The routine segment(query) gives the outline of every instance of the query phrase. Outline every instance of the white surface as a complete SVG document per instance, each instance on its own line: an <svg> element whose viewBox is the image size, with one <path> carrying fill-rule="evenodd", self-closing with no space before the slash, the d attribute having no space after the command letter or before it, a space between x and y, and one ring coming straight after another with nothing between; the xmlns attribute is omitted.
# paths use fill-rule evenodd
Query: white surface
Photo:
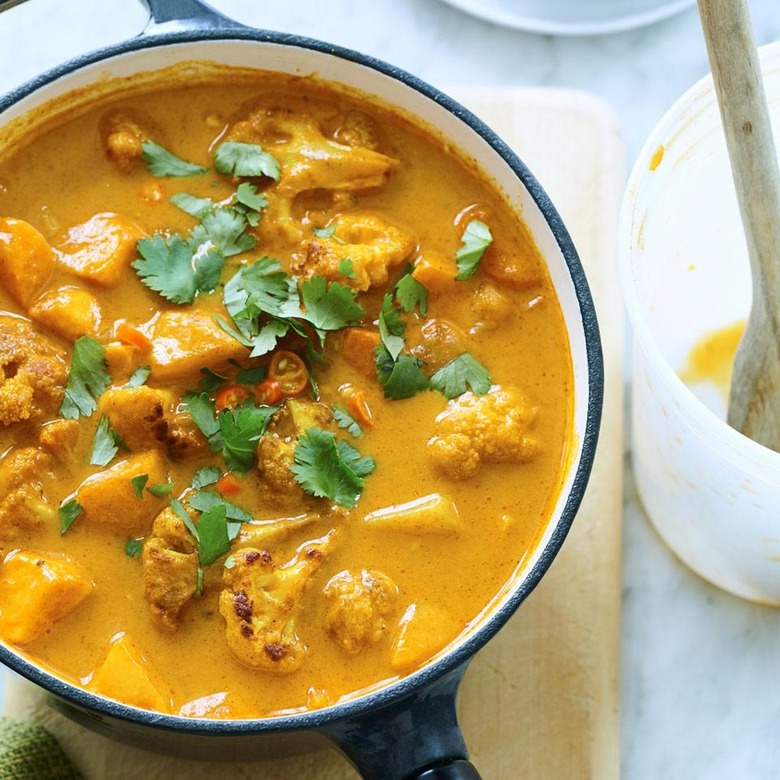
<svg viewBox="0 0 780 780"><path fill-rule="evenodd" d="M559 35L581 35L615 33L651 24L691 7L696 0L597 0L586 2L579 0L442 0L481 19L518 30Z"/></svg>
<svg viewBox="0 0 780 780"><path fill-rule="evenodd" d="M677 376L692 348L707 335L748 318L751 294L750 270L716 97L709 77L692 88L659 123L642 150L630 176L621 224L622 270L626 306L636 335L633 359L633 450L638 492L657 531L689 566L713 583L733 593L759 602L780 605L780 538L777 511L780 501L780 455L737 433L725 423L725 404L719 416L702 404ZM766 92L776 121L780 119L780 44L770 44L761 50ZM664 149L661 163L653 171L650 164L659 149ZM735 518L739 518L739 533L735 535Z"/></svg>
<svg viewBox="0 0 780 780"><path fill-rule="evenodd" d="M627 495L624 525L623 706L623 776L629 780L760 780L776 776L780 755L780 687L776 684L780 647L780 612L736 599L708 585L682 566L652 531L638 503L627 468ZM441 88L450 85L541 85L588 89L612 104L622 121L631 163L654 125L673 101L709 70L696 12L689 11L652 27L599 38L556 38L527 34L484 23L433 0L331 0L326 6L314 0L260 3L255 0L214 0L213 4L245 22L333 41L391 61ZM66 4L52 0L35 0L0 16L0 92L67 56L105 41L118 40L142 25L143 14L127 0L71 0ZM777 0L749 0L759 43L780 39L780 11Z"/></svg>

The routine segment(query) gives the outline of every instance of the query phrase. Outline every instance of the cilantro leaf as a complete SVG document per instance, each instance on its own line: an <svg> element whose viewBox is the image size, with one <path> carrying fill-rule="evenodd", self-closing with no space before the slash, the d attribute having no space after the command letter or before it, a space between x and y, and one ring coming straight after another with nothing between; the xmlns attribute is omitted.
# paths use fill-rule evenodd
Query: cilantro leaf
<svg viewBox="0 0 780 780"><path fill-rule="evenodd" d="M159 483L151 485L146 488L150 494L158 498L162 498L172 492L173 488L173 484L169 482L164 483Z"/></svg>
<svg viewBox="0 0 780 780"><path fill-rule="evenodd" d="M92 451L90 457L90 465L105 466L115 457L119 449L116 434L111 430L109 420L105 415L101 415L93 441Z"/></svg>
<svg viewBox="0 0 780 780"><path fill-rule="evenodd" d="M199 537L198 542L198 555L200 564L204 566L212 563L223 554L230 551L230 540L228 536L226 516L226 511L224 505L216 505L202 514L198 524Z"/></svg>
<svg viewBox="0 0 780 780"><path fill-rule="evenodd" d="M223 142L217 148L214 155L215 168L220 173L227 175L245 177L267 176L278 182L280 178L280 167L278 161L271 155L264 151L260 145L237 142Z"/></svg>
<svg viewBox="0 0 780 780"><path fill-rule="evenodd" d="M272 416L278 411L279 406L258 406L250 400L245 402L235 409L224 409L219 413L218 422L222 440L222 450L228 469L242 472L248 471L254 463L256 446L259 440L265 432Z"/></svg>
<svg viewBox="0 0 780 780"><path fill-rule="evenodd" d="M169 201L186 213L198 219L200 219L210 211L215 208L216 204L214 201L208 198L200 198L184 192L174 194L170 197Z"/></svg>
<svg viewBox="0 0 780 780"><path fill-rule="evenodd" d="M279 318L285 318L300 313L300 305L296 281L281 270L281 263L277 260L264 256L249 266L245 266L226 283L224 293L224 301L227 309L237 326L247 335L251 335L257 331L252 324L261 312Z"/></svg>
<svg viewBox="0 0 780 780"><path fill-rule="evenodd" d="M146 139L142 144L142 158L150 172L157 177L185 177L203 174L209 170L205 167L194 164L181 159L150 139Z"/></svg>
<svg viewBox="0 0 780 780"><path fill-rule="evenodd" d="M295 479L305 492L317 497L327 497L344 507L351 508L355 506L364 486L364 478L374 470L376 464L371 457L361 457L359 452L346 441L336 439L333 433L316 428L310 428L299 437L295 448L294 463L291 468Z"/></svg>
<svg viewBox="0 0 780 780"><path fill-rule="evenodd" d="M151 367L147 366L138 366L130 377L124 386L133 388L143 386L151 373Z"/></svg>
<svg viewBox="0 0 780 780"><path fill-rule="evenodd" d="M487 369L472 356L468 353L463 353L442 367L430 377L430 386L450 399L460 396L469 389L477 395L485 395L491 388L491 378Z"/></svg>
<svg viewBox="0 0 780 780"><path fill-rule="evenodd" d="M397 302L405 312L410 313L414 311L415 307L418 307L421 315L425 316L427 311L428 291L411 273L407 272L395 285L395 294Z"/></svg>
<svg viewBox="0 0 780 780"><path fill-rule="evenodd" d="M216 419L214 409L214 402L206 392L198 394L194 393L186 393L181 400L182 404L192 417L197 426L207 439L211 450L216 452L222 448L222 443L219 424Z"/></svg>
<svg viewBox="0 0 780 780"><path fill-rule="evenodd" d="M203 377L199 382L199 386L201 390L207 393L212 392L227 382L227 377L218 374L209 368L205 367L201 368L200 372Z"/></svg>
<svg viewBox="0 0 780 780"><path fill-rule="evenodd" d="M136 498L143 499L143 490L149 478L149 474L139 474L130 479Z"/></svg>
<svg viewBox="0 0 780 780"><path fill-rule="evenodd" d="M143 548L143 543L140 539L128 539L125 546L126 555L130 558L136 558L141 556Z"/></svg>
<svg viewBox="0 0 780 780"><path fill-rule="evenodd" d="M255 367L243 368L241 369L236 376L236 382L239 384L253 384L261 382L265 377L267 373L265 366L253 366Z"/></svg>
<svg viewBox="0 0 780 780"><path fill-rule="evenodd" d="M289 324L281 320L276 319L272 319L264 325L256 336L251 339L252 350L249 357L259 357L272 351L276 346L278 339L286 335L290 328Z"/></svg>
<svg viewBox="0 0 780 780"><path fill-rule="evenodd" d="M257 242L255 237L245 232L248 224L244 216L232 208L221 207L213 210L203 216L201 224L206 234L213 244L218 247L224 257L230 257L253 249Z"/></svg>
<svg viewBox="0 0 780 780"><path fill-rule="evenodd" d="M462 244L456 253L456 262L458 270L455 280L466 280L471 278L478 269L481 258L488 246L494 241L489 227L484 223L478 220L472 220L468 224L462 236Z"/></svg>
<svg viewBox="0 0 780 780"><path fill-rule="evenodd" d="M382 306L379 317L379 331L382 343L391 357L395 361L404 348L404 341L403 336L406 326L400 316L400 312L394 305L392 295L386 294L383 298Z"/></svg>
<svg viewBox="0 0 780 780"><path fill-rule="evenodd" d="M105 356L105 348L89 335L84 335L75 340L73 354L64 396L59 412L65 419L77 419L80 415L89 416L97 409L96 400L106 390L110 383Z"/></svg>
<svg viewBox="0 0 780 780"><path fill-rule="evenodd" d="M206 466L198 470L193 476L191 484L193 488L202 488L214 484L220 479L221 475L220 469L214 466Z"/></svg>
<svg viewBox="0 0 780 780"><path fill-rule="evenodd" d="M237 505L224 499L212 491L200 489L187 499L190 507L199 511L204 512L219 504L225 506L227 520L236 521L240 526L240 523L253 521L253 517L248 511ZM230 529L232 534L231 539L239 532L237 527L234 532Z"/></svg>
<svg viewBox="0 0 780 780"><path fill-rule="evenodd" d="M424 361L405 353L400 353L395 361L392 356L382 344L376 348L376 361L378 377L383 386L385 397L395 400L409 398L419 392L429 389L429 380L421 371Z"/></svg>
<svg viewBox="0 0 780 780"><path fill-rule="evenodd" d="M301 289L301 295L304 308L303 318L310 323L319 331L334 331L357 323L365 316L365 312L356 301L357 293L350 288L335 282L328 285L327 281L322 277L316 276L303 282Z"/></svg>
<svg viewBox="0 0 780 780"><path fill-rule="evenodd" d="M82 506L78 503L76 499L72 499L61 506L58 511L60 524L60 535L64 535L73 523L84 511Z"/></svg>
<svg viewBox="0 0 780 780"><path fill-rule="evenodd" d="M170 505L174 512L180 517L191 534L196 541L199 539L199 535L197 527L194 523L191 516L189 514L178 499L171 499Z"/></svg>
<svg viewBox="0 0 780 780"><path fill-rule="evenodd" d="M329 226L321 228L312 228L312 231L315 236L325 239L332 238L334 234L336 228L335 224Z"/></svg>
<svg viewBox="0 0 780 780"><path fill-rule="evenodd" d="M196 292L213 292L219 284L221 271L225 263L225 256L219 251L213 248L203 252L196 253L193 263L194 270L193 281Z"/></svg>
<svg viewBox="0 0 780 780"><path fill-rule="evenodd" d="M357 280L357 276L354 267L353 261L348 256L339 260L338 271L339 274L351 280Z"/></svg>
<svg viewBox="0 0 780 780"><path fill-rule="evenodd" d="M192 303L195 296L196 288L192 264L193 258L193 250L179 235L173 235L166 239L159 235L142 239L136 245L141 258L133 262L132 266L144 284L170 301L177 304Z"/></svg>
<svg viewBox="0 0 780 780"><path fill-rule="evenodd" d="M339 406L333 406L332 411L333 417L339 428L345 429L355 438L362 438L364 433L360 425L346 410Z"/></svg>
<svg viewBox="0 0 780 780"><path fill-rule="evenodd" d="M258 212L267 206L268 202L264 195L258 191L256 186L248 182L242 182L238 187L235 196L236 203L240 204L253 211Z"/></svg>

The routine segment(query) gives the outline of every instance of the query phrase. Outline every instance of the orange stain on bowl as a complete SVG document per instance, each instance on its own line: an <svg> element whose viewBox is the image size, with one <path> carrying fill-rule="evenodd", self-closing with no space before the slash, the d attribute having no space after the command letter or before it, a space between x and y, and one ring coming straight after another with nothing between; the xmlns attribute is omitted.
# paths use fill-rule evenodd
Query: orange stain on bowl
<svg viewBox="0 0 780 780"><path fill-rule="evenodd" d="M665 147L662 145L660 145L655 152L652 157L650 161L649 168L650 171L654 171L658 168L662 161L664 156L665 151Z"/></svg>

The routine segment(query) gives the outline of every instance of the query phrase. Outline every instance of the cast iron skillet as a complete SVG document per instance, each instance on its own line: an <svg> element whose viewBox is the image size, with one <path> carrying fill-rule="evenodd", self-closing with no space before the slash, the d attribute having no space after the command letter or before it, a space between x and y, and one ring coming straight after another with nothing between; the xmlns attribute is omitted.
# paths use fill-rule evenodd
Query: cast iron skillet
<svg viewBox="0 0 780 780"><path fill-rule="evenodd" d="M0 98L0 125L7 109L39 89L90 64L130 52L205 40L262 42L315 51L368 68L395 79L450 112L477 133L502 157L532 197L555 239L567 265L581 316L587 367L587 403L582 451L562 513L532 569L523 575L508 598L470 636L430 665L390 686L351 701L316 711L268 719L215 721L191 719L139 710L78 689L42 670L0 644L0 662L52 693L51 703L74 720L105 735L139 747L188 758L235 761L282 755L336 744L366 778L381 780L474 780L480 776L470 761L457 721L455 703L458 685L471 658L505 623L542 577L560 548L581 501L593 461L600 422L603 387L603 366L595 311L579 259L570 238L549 198L522 162L489 128L450 98L402 70L355 52L298 36L247 28L225 17L198 0L145 0L151 11L151 21L141 36L67 62ZM0 0L1 11L25 0Z"/></svg>

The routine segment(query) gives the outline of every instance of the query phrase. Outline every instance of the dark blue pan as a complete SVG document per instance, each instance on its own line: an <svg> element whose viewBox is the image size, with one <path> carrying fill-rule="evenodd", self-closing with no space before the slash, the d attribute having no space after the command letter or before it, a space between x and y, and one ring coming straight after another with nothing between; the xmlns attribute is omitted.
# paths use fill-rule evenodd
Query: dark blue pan
<svg viewBox="0 0 780 780"><path fill-rule="evenodd" d="M299 36L248 28L228 19L198 0L146 0L152 15L147 29L137 38L76 58L38 77L0 99L0 125L9 109L52 83L89 65L127 53L210 40L270 43L296 50L314 51L387 76L449 112L476 133L499 155L527 190L551 232L564 261L578 308L578 337L584 345L585 382L581 431L583 442L560 513L532 568L521 576L510 595L467 638L430 665L392 685L354 700L316 711L282 717L251 720L198 720L144 711L99 697L62 681L0 644L0 662L50 692L52 705L80 723L100 733L135 746L192 759L239 761L272 757L335 745L351 760L365 778L383 780L466 780L480 777L469 758L456 718L456 693L464 671L476 652L503 626L544 575L561 546L583 497L596 449L603 395L603 365L595 310L579 258L560 217L540 185L514 152L474 115L441 92L400 69L353 51ZM24 0L0 0L1 11ZM258 55L257 67L269 69Z"/></svg>

